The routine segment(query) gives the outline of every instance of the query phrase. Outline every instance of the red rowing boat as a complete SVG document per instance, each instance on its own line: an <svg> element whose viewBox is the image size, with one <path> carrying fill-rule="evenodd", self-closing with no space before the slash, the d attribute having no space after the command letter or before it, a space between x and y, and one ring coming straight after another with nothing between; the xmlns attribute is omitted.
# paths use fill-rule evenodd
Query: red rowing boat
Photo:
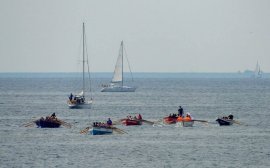
<svg viewBox="0 0 270 168"><path fill-rule="evenodd" d="M142 125L142 121L137 119L122 119L122 124L127 126L138 125Z"/></svg>
<svg viewBox="0 0 270 168"><path fill-rule="evenodd" d="M177 121L177 117L167 116L169 117L164 117L163 120L164 123L167 124L175 124Z"/></svg>

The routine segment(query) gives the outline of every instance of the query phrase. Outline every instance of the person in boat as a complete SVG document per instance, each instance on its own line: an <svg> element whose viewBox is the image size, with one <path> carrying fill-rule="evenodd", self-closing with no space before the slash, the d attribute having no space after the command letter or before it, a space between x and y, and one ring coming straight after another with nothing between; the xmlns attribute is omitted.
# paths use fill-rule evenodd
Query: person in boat
<svg viewBox="0 0 270 168"><path fill-rule="evenodd" d="M72 92L69 97L69 100L72 101L73 97L73 96Z"/></svg>
<svg viewBox="0 0 270 168"><path fill-rule="evenodd" d="M234 117L231 113L228 117L228 119L233 120L233 116Z"/></svg>
<svg viewBox="0 0 270 168"><path fill-rule="evenodd" d="M142 118L141 114L138 114L137 118L138 120L142 120Z"/></svg>
<svg viewBox="0 0 270 168"><path fill-rule="evenodd" d="M227 120L229 118L227 116L223 116L222 119Z"/></svg>
<svg viewBox="0 0 270 168"><path fill-rule="evenodd" d="M54 112L51 116L52 119L55 119L56 117L55 113Z"/></svg>
<svg viewBox="0 0 270 168"><path fill-rule="evenodd" d="M182 116L181 117L183 116L183 112L184 112L182 107L180 105L178 111L178 116Z"/></svg>
<svg viewBox="0 0 270 168"><path fill-rule="evenodd" d="M184 117L180 115L179 115L177 119L178 122L184 121L183 120Z"/></svg>
<svg viewBox="0 0 270 168"><path fill-rule="evenodd" d="M107 123L107 125L111 126L112 124L112 122L110 118L108 118Z"/></svg>
<svg viewBox="0 0 270 168"><path fill-rule="evenodd" d="M190 121L193 119L190 114L191 113L187 113L183 120Z"/></svg>
<svg viewBox="0 0 270 168"><path fill-rule="evenodd" d="M53 115L49 116L46 116L45 120L46 122L50 122L54 120L55 119L51 116Z"/></svg>

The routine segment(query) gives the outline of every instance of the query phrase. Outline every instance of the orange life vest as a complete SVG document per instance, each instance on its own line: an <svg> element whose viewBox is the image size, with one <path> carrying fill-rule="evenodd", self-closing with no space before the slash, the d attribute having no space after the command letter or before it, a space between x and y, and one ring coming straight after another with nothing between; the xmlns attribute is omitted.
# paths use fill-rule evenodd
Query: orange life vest
<svg viewBox="0 0 270 168"><path fill-rule="evenodd" d="M179 122L183 121L183 117L179 116L177 119L178 123Z"/></svg>
<svg viewBox="0 0 270 168"><path fill-rule="evenodd" d="M191 117L190 116L186 116L183 120L186 121L191 121Z"/></svg>

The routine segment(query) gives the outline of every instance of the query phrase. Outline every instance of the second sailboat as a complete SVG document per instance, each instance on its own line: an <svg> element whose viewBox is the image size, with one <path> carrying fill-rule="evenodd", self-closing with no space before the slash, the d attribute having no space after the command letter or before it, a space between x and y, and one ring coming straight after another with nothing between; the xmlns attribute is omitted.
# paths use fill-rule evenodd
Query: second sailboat
<svg viewBox="0 0 270 168"><path fill-rule="evenodd" d="M123 69L124 65L123 67L124 48L123 40L122 42L121 40L121 44L118 58L116 64L114 72L114 75L110 84L108 85L103 85L101 92L134 92L136 89L136 87L130 86L124 86L124 82L123 77L124 79ZM130 67L129 68L130 70ZM130 71L131 73L131 70ZM133 81L133 78L132 79Z"/></svg>

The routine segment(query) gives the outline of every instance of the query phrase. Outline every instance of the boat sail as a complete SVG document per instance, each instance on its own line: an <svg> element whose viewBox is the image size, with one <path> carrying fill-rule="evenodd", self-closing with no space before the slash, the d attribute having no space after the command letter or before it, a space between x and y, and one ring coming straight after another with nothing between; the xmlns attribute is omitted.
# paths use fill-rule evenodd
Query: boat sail
<svg viewBox="0 0 270 168"><path fill-rule="evenodd" d="M123 71L124 63L123 65L124 49L124 45L122 40L121 42L120 49L118 58L116 63L113 77L111 83L108 85L103 85L101 92L134 92L136 89L136 87L128 86L124 86L124 82L123 77L124 79ZM130 65L129 68L130 70ZM130 71L131 73L131 70ZM132 79L133 81L133 78Z"/></svg>
<svg viewBox="0 0 270 168"><path fill-rule="evenodd" d="M254 78L262 78L262 72L259 64L257 60L257 62L256 67L254 71L254 75L253 73Z"/></svg>
<svg viewBox="0 0 270 168"><path fill-rule="evenodd" d="M87 64L88 69L88 73L90 88L90 93L91 91L90 77L89 66L88 59L88 54L87 57L86 61L85 59L85 55L87 50L86 47L86 40L85 29L85 25L83 22L83 61L82 78L83 76L82 91L80 93L73 96L72 93L70 95L68 101L67 99L67 103L70 109L71 108L91 108L92 102L92 97L91 95L91 99L87 101L86 99L85 101L85 64Z"/></svg>

